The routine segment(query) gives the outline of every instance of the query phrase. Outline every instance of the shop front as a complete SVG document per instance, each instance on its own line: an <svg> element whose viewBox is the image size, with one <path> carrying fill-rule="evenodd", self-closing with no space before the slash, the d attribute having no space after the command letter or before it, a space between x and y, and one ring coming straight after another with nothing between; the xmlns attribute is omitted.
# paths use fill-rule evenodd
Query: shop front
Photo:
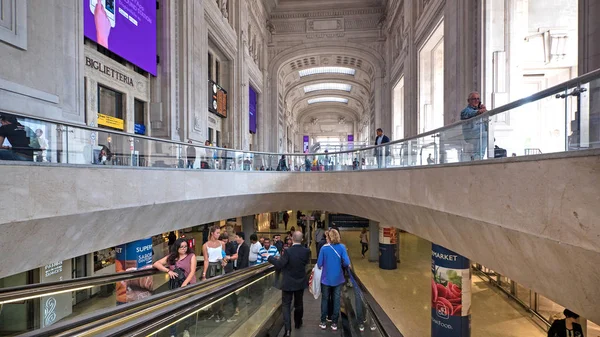
<svg viewBox="0 0 600 337"><path fill-rule="evenodd" d="M73 136L77 138L73 145L81 149L75 153L78 158L69 158L73 161L83 161L94 164L105 165L116 165L145 166L145 144L136 139L111 132L116 131L133 134L149 135L148 120L148 103L150 99L149 85L150 77L137 72L132 68L122 64L95 49L94 43L87 41L85 48L85 85L86 119L88 125L106 130L97 132L83 131L74 131L81 133ZM78 153L84 154L79 158Z"/></svg>

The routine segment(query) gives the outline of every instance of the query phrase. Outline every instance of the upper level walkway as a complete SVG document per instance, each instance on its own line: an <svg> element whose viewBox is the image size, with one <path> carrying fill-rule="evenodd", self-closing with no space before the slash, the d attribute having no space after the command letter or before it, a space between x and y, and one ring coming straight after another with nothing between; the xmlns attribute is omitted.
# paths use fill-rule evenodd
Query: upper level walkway
<svg viewBox="0 0 600 337"><path fill-rule="evenodd" d="M55 154L45 156L66 159L52 163L2 162L1 167L4 183L0 208L0 254L0 277L171 230L233 217L287 209L315 209L352 214L397 227L469 257L574 310L593 321L599 322L600 282L600 150L589 149L598 144L583 136L546 151L556 153L464 162L465 157L478 157L464 134L476 135L479 146L492 145L496 115L522 109L524 105L546 100L555 93L546 91L524 101L517 102L467 121L405 140L373 148L326 154L289 156L286 166L294 168L317 158L316 164L333 170L329 172L287 172L245 171L280 156L224 150L215 155L215 150L198 147L193 157L182 150L189 145L76 126L51 142ZM94 143L101 138L129 137L132 145L128 153L115 153L115 164L138 163L141 150L147 150L144 160L156 167L89 165L104 160L103 147L97 156ZM202 161L238 171L182 169L189 156L196 165ZM166 158L174 163L173 168L155 168L167 162L157 151L161 146L178 149ZM432 165L419 167L428 152L432 154ZM391 168L378 170L361 170L377 163ZM513 146L510 152L528 153ZM565 91L575 84L565 85Z"/></svg>

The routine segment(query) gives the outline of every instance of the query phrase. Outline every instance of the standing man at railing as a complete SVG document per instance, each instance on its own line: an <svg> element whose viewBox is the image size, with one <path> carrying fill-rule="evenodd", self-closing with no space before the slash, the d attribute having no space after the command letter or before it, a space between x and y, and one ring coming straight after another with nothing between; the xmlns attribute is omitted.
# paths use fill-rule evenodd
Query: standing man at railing
<svg viewBox="0 0 600 337"><path fill-rule="evenodd" d="M472 153L471 160L482 160L485 154L487 146L487 141L488 125L487 120L482 119L473 121L463 124L463 135L466 142L472 145ZM465 120L470 119L487 112L485 105L481 103L480 94L474 91L469 94L467 107L461 111L461 120Z"/></svg>
<svg viewBox="0 0 600 337"><path fill-rule="evenodd" d="M387 167L387 158L389 158L390 153L388 145L384 147L379 147L375 149L375 154L377 162L378 168L383 168ZM389 143L390 139L384 134L382 128L379 128L376 130L377 136L375 139L375 145L379 145Z"/></svg>

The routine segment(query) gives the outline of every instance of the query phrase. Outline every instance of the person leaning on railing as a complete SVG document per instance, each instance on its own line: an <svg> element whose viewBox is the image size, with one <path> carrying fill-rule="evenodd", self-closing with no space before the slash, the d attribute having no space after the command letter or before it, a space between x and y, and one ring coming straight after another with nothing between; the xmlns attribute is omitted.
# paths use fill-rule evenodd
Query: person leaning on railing
<svg viewBox="0 0 600 337"><path fill-rule="evenodd" d="M465 141L473 146L471 160L480 160L484 157L487 146L487 140L488 126L487 121L480 120L473 122L473 121L463 124L463 135ZM487 112L486 106L480 102L480 94L474 91L469 94L467 107L461 111L461 120L467 120L475 117Z"/></svg>

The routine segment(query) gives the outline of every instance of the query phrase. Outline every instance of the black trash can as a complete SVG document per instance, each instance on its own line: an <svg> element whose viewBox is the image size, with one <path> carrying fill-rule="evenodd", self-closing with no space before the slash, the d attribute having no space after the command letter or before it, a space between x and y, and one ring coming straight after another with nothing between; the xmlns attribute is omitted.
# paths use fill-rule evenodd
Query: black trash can
<svg viewBox="0 0 600 337"><path fill-rule="evenodd" d="M379 243L379 268L386 270L392 270L397 269L396 246L395 244L383 244Z"/></svg>

